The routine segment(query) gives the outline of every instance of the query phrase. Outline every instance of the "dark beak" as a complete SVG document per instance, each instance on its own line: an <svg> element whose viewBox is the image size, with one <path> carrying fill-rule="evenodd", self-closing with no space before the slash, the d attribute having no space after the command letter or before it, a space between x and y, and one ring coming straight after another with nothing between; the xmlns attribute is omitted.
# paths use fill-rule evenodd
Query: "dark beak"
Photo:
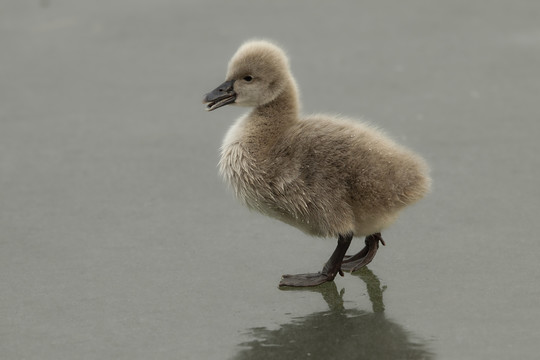
<svg viewBox="0 0 540 360"><path fill-rule="evenodd" d="M206 110L211 111L228 104L233 103L236 99L236 94L233 87L234 85L234 80L230 80L225 82L209 93L206 94L203 100L203 103L207 104Z"/></svg>

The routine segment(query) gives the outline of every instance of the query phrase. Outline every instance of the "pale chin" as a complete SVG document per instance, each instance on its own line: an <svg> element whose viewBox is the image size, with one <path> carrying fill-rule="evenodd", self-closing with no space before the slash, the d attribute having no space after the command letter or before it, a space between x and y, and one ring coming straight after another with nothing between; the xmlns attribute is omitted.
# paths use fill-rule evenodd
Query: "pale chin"
<svg viewBox="0 0 540 360"><path fill-rule="evenodd" d="M258 103L251 101L245 101L240 100L237 98L235 102L232 104L229 105L233 105L241 107L255 107L259 105Z"/></svg>

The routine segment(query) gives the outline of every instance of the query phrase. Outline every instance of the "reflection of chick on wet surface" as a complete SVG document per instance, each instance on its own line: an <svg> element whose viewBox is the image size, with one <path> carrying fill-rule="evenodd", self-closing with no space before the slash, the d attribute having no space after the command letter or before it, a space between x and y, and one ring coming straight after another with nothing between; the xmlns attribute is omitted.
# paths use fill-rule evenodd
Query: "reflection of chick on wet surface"
<svg viewBox="0 0 540 360"><path fill-rule="evenodd" d="M372 304L373 312L355 309L346 309L343 299L344 289L338 292L336 284L332 282L326 283L318 287L295 289L286 291L302 291L319 292L329 306L329 310L315 313L303 317L295 318L292 322L282 325L278 330L269 330L265 328L251 328L248 333L254 340L239 344L246 349L240 351L234 359L342 359L348 358L357 359L433 359L434 355L422 340L417 338L398 324L386 318L384 311L383 292L386 288L369 269L365 268L355 274L366 284L368 296Z"/></svg>

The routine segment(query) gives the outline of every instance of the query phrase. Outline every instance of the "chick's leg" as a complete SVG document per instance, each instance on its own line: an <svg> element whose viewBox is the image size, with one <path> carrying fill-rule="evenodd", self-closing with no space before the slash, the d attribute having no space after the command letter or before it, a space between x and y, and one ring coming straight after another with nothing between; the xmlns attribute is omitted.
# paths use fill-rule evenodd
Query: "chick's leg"
<svg viewBox="0 0 540 360"><path fill-rule="evenodd" d="M321 272L291 275L283 275L279 286L307 287L319 285L325 282L332 281L338 273L342 275L341 267L342 261L353 237L352 232L344 236L340 235L339 234L337 246L330 258L326 263Z"/></svg>

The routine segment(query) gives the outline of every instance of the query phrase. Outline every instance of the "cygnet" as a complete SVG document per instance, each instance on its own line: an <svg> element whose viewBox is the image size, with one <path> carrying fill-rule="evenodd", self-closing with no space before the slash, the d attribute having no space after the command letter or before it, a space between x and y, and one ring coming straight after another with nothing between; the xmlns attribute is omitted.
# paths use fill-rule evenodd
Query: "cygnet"
<svg viewBox="0 0 540 360"><path fill-rule="evenodd" d="M365 123L338 116L320 114L301 116L297 85L291 73L287 56L281 48L269 41L254 40L243 44L229 61L226 81L204 96L205 109L211 111L229 104L250 107L250 111L236 120L225 136L221 149L220 172L242 202L250 208L289 224L313 236L337 238L337 247L320 272L283 276L279 286L314 286L333 280L338 273L343 275L343 271L355 271L371 262L383 240L380 232L392 223L402 209L420 199L429 191L430 183L427 166L423 159L409 150L397 144L377 129ZM345 256L354 236L365 236L365 246L357 255Z"/></svg>

